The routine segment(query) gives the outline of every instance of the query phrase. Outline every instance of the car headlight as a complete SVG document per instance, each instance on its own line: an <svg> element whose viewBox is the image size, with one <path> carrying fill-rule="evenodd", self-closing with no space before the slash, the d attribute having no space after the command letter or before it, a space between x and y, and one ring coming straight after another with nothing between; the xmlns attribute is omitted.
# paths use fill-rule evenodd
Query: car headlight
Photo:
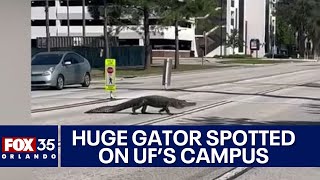
<svg viewBox="0 0 320 180"><path fill-rule="evenodd" d="M45 76L48 76L52 74L54 70L54 67L50 67L52 68L48 68L50 69L46 71L42 74Z"/></svg>
<svg viewBox="0 0 320 180"><path fill-rule="evenodd" d="M50 67L52 68L49 68L49 71L52 73L54 71L54 67Z"/></svg>

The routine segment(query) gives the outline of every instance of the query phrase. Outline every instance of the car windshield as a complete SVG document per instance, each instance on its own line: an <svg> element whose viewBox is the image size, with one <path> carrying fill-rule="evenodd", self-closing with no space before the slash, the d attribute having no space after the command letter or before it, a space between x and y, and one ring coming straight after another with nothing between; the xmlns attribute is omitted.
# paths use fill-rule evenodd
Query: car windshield
<svg viewBox="0 0 320 180"><path fill-rule="evenodd" d="M34 57L32 61L32 65L55 65L59 63L60 62L63 55L61 54L39 54Z"/></svg>

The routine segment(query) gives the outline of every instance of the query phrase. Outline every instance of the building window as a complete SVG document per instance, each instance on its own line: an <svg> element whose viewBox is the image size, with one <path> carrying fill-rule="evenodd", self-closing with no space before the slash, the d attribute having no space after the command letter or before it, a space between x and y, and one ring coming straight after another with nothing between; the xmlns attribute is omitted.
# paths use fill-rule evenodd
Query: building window
<svg viewBox="0 0 320 180"><path fill-rule="evenodd" d="M152 49L165 50L174 50L175 48L175 42L174 40L162 39L151 39L150 42L152 46ZM191 50L191 41L181 40L179 40L179 49L182 50Z"/></svg>
<svg viewBox="0 0 320 180"><path fill-rule="evenodd" d="M45 7L45 3L46 5L45 1L31 1L31 7ZM49 6L50 7L55 6L55 1L50 1L48 2Z"/></svg>
<svg viewBox="0 0 320 180"><path fill-rule="evenodd" d="M111 20L111 22L109 22L109 25L137 25L136 23L132 22L129 20L121 19L123 20ZM93 20L86 20L85 25L88 26L102 26L104 25L104 21L102 20L95 20L91 19ZM81 20L70 20L70 26L81 26L83 25L83 21ZM67 26L67 20L61 20L61 26Z"/></svg>
<svg viewBox="0 0 320 180"><path fill-rule="evenodd" d="M231 25L234 26L234 18L232 18L231 21Z"/></svg>
<svg viewBox="0 0 320 180"><path fill-rule="evenodd" d="M234 0L231 0L231 7L235 7L235 3Z"/></svg>
<svg viewBox="0 0 320 180"><path fill-rule="evenodd" d="M103 6L104 4L103 5L103 1L99 0L101 1L88 0L85 0L85 6L92 5L94 5L92 4ZM69 6L82 6L82 0L69 0ZM67 6L67 0L60 0L60 6ZM108 3L110 3L113 1L108 0Z"/></svg>
<svg viewBox="0 0 320 180"><path fill-rule="evenodd" d="M82 1L80 0L81 1L77 0L79 1L73 0L69 0L69 6L82 6ZM60 6L67 6L67 1L65 0L61 0L60 2ZM87 4L87 3L88 2L84 3Z"/></svg>
<svg viewBox="0 0 320 180"><path fill-rule="evenodd" d="M180 27L189 28L191 28L191 23L189 22L184 21L180 21L179 24ZM174 27L174 24L173 25Z"/></svg>
<svg viewBox="0 0 320 180"><path fill-rule="evenodd" d="M139 39L119 39L119 45L122 46L138 46L139 44Z"/></svg>
<svg viewBox="0 0 320 180"><path fill-rule="evenodd" d="M31 20L31 26L46 26L46 20ZM49 20L49 26L56 26L56 20Z"/></svg>
<svg viewBox="0 0 320 180"><path fill-rule="evenodd" d="M234 11L231 11L231 25L234 26Z"/></svg>

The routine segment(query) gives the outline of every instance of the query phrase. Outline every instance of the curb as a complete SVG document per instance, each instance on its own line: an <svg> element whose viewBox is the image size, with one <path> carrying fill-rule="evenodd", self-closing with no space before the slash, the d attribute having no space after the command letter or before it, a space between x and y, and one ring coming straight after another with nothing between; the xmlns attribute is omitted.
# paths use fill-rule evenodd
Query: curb
<svg viewBox="0 0 320 180"><path fill-rule="evenodd" d="M224 68L219 69L221 68L214 69L216 68L210 68L208 69L204 69L206 70L201 69L197 70L193 70L178 72L173 73L171 74L178 75L191 74L199 72L207 71L211 70L215 69L213 70L219 71L223 69ZM158 75L139 76L138 76L131 78L126 78L122 77L117 80L134 79L147 79L151 78L160 77L162 76L162 74L158 74ZM225 68L230 69L234 69L250 67L252 66L244 66L240 64L239 65L235 65L231 64L234 66L225 67ZM96 84L100 83L104 83L104 80L93 80L95 81L91 81L91 83L95 83Z"/></svg>

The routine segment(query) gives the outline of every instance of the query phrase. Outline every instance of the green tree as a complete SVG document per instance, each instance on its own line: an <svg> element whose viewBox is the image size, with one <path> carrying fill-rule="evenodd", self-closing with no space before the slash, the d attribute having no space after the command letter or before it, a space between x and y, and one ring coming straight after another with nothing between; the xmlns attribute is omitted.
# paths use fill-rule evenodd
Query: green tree
<svg viewBox="0 0 320 180"><path fill-rule="evenodd" d="M112 32L111 26L109 29L107 25L111 22L115 22L119 24L121 23L120 19L126 2L123 0L111 0L113 1L107 0L92 0L91 4L88 6L88 10L93 19L103 19L104 23L104 45L105 43L104 50L104 54L105 58L109 58L110 57L109 50L109 36ZM119 27L115 30L115 34L119 33L122 27L123 26L117 26Z"/></svg>
<svg viewBox="0 0 320 180"><path fill-rule="evenodd" d="M216 0L162 0L158 0L158 4L159 4L161 8L160 13L161 18L163 18L162 24L165 25L174 25L175 27L175 63L174 68L178 68L179 64L179 24L185 22L192 20L190 19L192 18L200 16L204 16L208 14L212 15L215 11L216 7Z"/></svg>
<svg viewBox="0 0 320 180"><path fill-rule="evenodd" d="M318 1L313 1L312 6L313 7L311 10L311 17L309 18L307 24L308 22L307 29L308 29L307 38L311 40L313 44L313 48L312 50L314 55L318 57L320 54L320 10L320 2Z"/></svg>
<svg viewBox="0 0 320 180"><path fill-rule="evenodd" d="M287 27L289 27L298 34L298 41L299 53L301 57L304 57L305 49L305 42L307 38L313 39L313 44L317 44L317 39L316 37L319 32L319 27L318 23L319 15L319 4L318 0L280 0L277 6L277 12L276 14L278 18L282 18L283 22L285 22Z"/></svg>
<svg viewBox="0 0 320 180"><path fill-rule="evenodd" d="M244 41L239 38L239 33L237 29L232 29L230 34L227 34L226 47L231 47L233 51L233 54L235 54L235 49L239 47L244 44Z"/></svg>
<svg viewBox="0 0 320 180"><path fill-rule="evenodd" d="M152 49L150 41L150 16L155 14L159 7L156 1L157 0L127 0L127 5L129 6L129 10L128 14L130 14L132 20L134 21L138 21L138 23L141 18L143 18L143 30L144 34L143 39L144 37L145 57L145 67L146 69L151 67L151 59L152 59L151 55Z"/></svg>
<svg viewBox="0 0 320 180"><path fill-rule="evenodd" d="M276 44L281 45L291 45L295 43L295 32L292 26L285 20L281 16L277 18L277 28L276 35L277 39L276 40Z"/></svg>

